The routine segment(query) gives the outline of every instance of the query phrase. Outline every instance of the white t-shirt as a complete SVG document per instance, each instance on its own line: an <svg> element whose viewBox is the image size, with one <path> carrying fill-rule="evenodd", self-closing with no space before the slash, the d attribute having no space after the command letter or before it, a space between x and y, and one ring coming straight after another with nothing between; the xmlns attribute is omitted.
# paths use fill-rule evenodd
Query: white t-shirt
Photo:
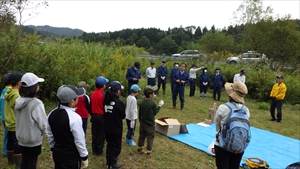
<svg viewBox="0 0 300 169"><path fill-rule="evenodd" d="M137 102L135 97L130 95L127 97L126 106L125 112L126 116L126 119L131 120L133 120L137 119Z"/></svg>
<svg viewBox="0 0 300 169"><path fill-rule="evenodd" d="M150 67L148 67L146 70L146 74L148 78L155 78L156 76L156 68L152 67L154 68Z"/></svg>

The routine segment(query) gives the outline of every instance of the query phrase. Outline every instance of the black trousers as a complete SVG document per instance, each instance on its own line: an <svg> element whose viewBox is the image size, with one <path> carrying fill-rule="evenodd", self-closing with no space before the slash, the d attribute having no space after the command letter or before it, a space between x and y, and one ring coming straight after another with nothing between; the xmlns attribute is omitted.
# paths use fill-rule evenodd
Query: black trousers
<svg viewBox="0 0 300 169"><path fill-rule="evenodd" d="M276 119L275 116L275 107L277 110L277 121L281 121L282 119L282 100L278 100L272 99L271 102L270 108L270 112L272 119Z"/></svg>
<svg viewBox="0 0 300 169"><path fill-rule="evenodd" d="M208 85L204 86L205 85L200 85L200 95L203 91L205 95L208 89Z"/></svg>
<svg viewBox="0 0 300 169"><path fill-rule="evenodd" d="M220 101L221 93L221 88L223 87L219 86L214 86L213 95L214 100L216 100L216 94L218 95L218 99L217 100Z"/></svg>
<svg viewBox="0 0 300 169"><path fill-rule="evenodd" d="M80 169L81 165L81 160L80 156L74 156L76 155L72 154L69 156L66 152L66 154L59 152L54 151L53 154L53 159L55 164L54 168L57 169Z"/></svg>
<svg viewBox="0 0 300 169"><path fill-rule="evenodd" d="M216 165L218 169L239 169L240 162L244 153L237 153L239 154L232 153L223 149L218 146L215 145L214 148L215 149Z"/></svg>
<svg viewBox="0 0 300 169"><path fill-rule="evenodd" d="M7 136L8 141L7 142L7 152L14 152L14 154L21 154L21 150L17 140L15 131L8 131Z"/></svg>
<svg viewBox="0 0 300 169"><path fill-rule="evenodd" d="M190 92L189 96L194 96L195 92L196 84L196 79L192 79L191 77L190 82Z"/></svg>
<svg viewBox="0 0 300 169"><path fill-rule="evenodd" d="M34 147L26 147L20 146L22 153L22 158L21 169L36 169L37 159L38 161L38 155L42 154L41 153L41 145Z"/></svg>
<svg viewBox="0 0 300 169"><path fill-rule="evenodd" d="M92 148L93 154L98 155L102 154L104 146L105 139L104 126L104 116L99 114L93 114L92 117L92 125L91 129L92 133Z"/></svg>
<svg viewBox="0 0 300 169"><path fill-rule="evenodd" d="M122 139L122 130L121 132L113 133L111 133L105 132L106 139L107 143L106 154L107 165L110 166L116 163L118 155L119 155L121 151L121 148L122 144L121 145Z"/></svg>
<svg viewBox="0 0 300 169"><path fill-rule="evenodd" d="M153 86L157 85L156 84L156 78L148 78L148 85Z"/></svg>
<svg viewBox="0 0 300 169"><path fill-rule="evenodd" d="M162 89L165 90L166 88L166 79L162 80L159 76L158 79L158 90L159 90L161 85L162 85Z"/></svg>

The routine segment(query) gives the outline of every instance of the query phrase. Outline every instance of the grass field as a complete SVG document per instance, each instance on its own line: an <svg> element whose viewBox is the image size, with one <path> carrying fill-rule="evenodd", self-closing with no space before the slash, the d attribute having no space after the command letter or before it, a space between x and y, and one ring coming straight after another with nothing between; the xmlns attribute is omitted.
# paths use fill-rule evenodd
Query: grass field
<svg viewBox="0 0 300 169"><path fill-rule="evenodd" d="M150 158L136 153L136 147L130 147L125 144L125 136L127 129L124 119L123 123L124 129L123 133L122 148L118 161L123 164L122 168L131 169L142 168L173 169L182 168L211 169L215 168L215 161L214 157L210 156L203 152L176 141L170 139L158 133L155 134L153 149L153 156ZM272 122L270 121L269 107L269 103L259 103L253 100L246 99L246 105L249 109L251 114L250 121L252 126L278 133L290 137L297 139L300 139L299 127L300 117L300 106L283 104L283 119L281 123ZM172 103L169 83L167 86L167 91L166 96L159 95L154 101L164 100L165 104L155 118L166 116L170 116L177 119L182 123L197 123L202 121L206 118L208 118L208 109L213 106L212 91L208 91L208 95L206 100L199 100L199 88L196 88L196 95L193 97L189 97L189 87L186 87L185 94L185 111L179 110L180 105L179 98L177 101L177 110L169 109ZM91 124L89 123L87 134L87 146L89 153L89 169L98 169L105 168L105 156L95 156L91 154L91 132L90 128ZM43 148L42 153L39 157L37 167L39 169L46 169L53 168L53 162L50 156L50 151L47 143L47 139L45 136L43 143ZM7 159L1 156L0 159L0 168L5 169L10 169L7 165ZM228 97L223 90L221 101L217 102L217 106L228 101ZM46 103L45 105L47 113L56 106L56 103ZM2 149L3 132L3 128L1 125L0 130L0 146ZM139 123L135 132L134 140L137 142L138 137ZM145 86L146 80L140 82L140 86Z"/></svg>

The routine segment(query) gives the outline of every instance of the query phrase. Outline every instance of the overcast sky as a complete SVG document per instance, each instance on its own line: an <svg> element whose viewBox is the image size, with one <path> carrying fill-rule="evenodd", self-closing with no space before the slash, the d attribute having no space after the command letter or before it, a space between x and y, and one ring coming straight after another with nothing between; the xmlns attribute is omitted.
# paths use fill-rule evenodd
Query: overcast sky
<svg viewBox="0 0 300 169"><path fill-rule="evenodd" d="M100 32L115 31L130 28L146 28L153 27L165 30L176 27L199 26L202 28L206 25L209 30L213 24L217 28L227 27L233 23L233 12L237 10L238 6L242 3L242 0L227 0L219 1L215 0L179 1L173 1L169 0L165 1L124 1L104 1L100 0L88 1L60 1L48 0L49 7L45 8L40 8L36 11L40 12L36 17L29 19L28 13L24 15L25 25L33 25L37 26L48 25L56 27L62 27L77 28L87 32ZM300 0L279 0L275 1L265 0L263 2L264 7L270 6L274 9L274 13L282 16L286 14L291 14L293 19L300 19ZM39 1L33 1L36 3Z"/></svg>

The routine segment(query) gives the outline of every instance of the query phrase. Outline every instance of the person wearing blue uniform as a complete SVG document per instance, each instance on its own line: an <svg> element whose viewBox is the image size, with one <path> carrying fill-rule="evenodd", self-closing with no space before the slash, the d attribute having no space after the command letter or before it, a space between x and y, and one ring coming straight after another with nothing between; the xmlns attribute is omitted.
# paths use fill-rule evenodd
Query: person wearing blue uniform
<svg viewBox="0 0 300 169"><path fill-rule="evenodd" d="M173 107L171 108L175 109L176 107L176 101L178 93L179 93L181 104L181 109L183 112L184 108L184 93L185 85L187 82L188 84L190 79L189 76L189 72L188 74L185 70L187 66L185 63L182 63L180 67L180 71L179 71L175 74L174 78L173 78L175 82L174 87L172 98L173 100Z"/></svg>
<svg viewBox="0 0 300 169"><path fill-rule="evenodd" d="M173 96L174 85L176 82L175 83L175 78L174 78L176 73L179 72L178 63L176 62L174 62L173 67L171 70L171 78L170 76L171 80L171 91Z"/></svg>
<svg viewBox="0 0 300 169"><path fill-rule="evenodd" d="M159 90L162 83L163 95L165 95L166 83L166 78L168 75L168 70L166 66L166 62L164 59L162 62L162 65L158 67L158 86L157 95L159 94Z"/></svg>
<svg viewBox="0 0 300 169"><path fill-rule="evenodd" d="M205 101L206 97L206 93L208 88L209 77L207 73L207 68L205 68L202 70L202 74L200 76L200 81L199 79L200 87L200 99L202 99L202 97Z"/></svg>
<svg viewBox="0 0 300 169"><path fill-rule="evenodd" d="M129 68L128 69L126 74L126 78L128 81L128 95L130 95L131 91L131 89L130 91L132 85L134 84L138 84L139 80L139 79L143 78L141 76L140 70L139 72L140 67L140 63L139 62L135 62L134 65Z"/></svg>
<svg viewBox="0 0 300 169"><path fill-rule="evenodd" d="M212 79L213 83L213 97L216 102L216 95L217 93L218 95L218 99L217 101L220 101L221 94L221 90L224 79L222 74L220 72L220 68L216 68L215 70L215 74L214 74Z"/></svg>

